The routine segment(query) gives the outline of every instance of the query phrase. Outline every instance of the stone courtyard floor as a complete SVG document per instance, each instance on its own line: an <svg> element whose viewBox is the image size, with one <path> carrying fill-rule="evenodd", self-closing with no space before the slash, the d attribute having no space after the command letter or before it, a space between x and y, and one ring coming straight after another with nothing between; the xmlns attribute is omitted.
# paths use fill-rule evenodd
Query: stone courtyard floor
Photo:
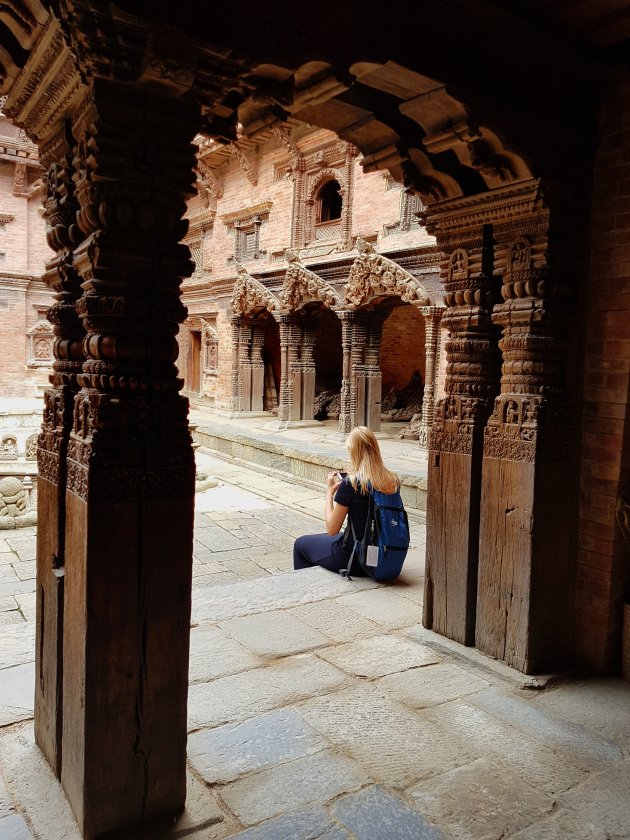
<svg viewBox="0 0 630 840"><path fill-rule="evenodd" d="M223 483L197 496L189 700L189 788L187 810L171 828L128 832L127 838L193 838L197 840L422 840L426 838L496 838L598 840L630 837L630 685L612 678L559 682L526 677L470 649L463 648L421 628L424 526L413 516L413 549L400 580L384 587L364 579L349 581L319 569L292 572L291 549L295 536L321 530L322 492L205 455L200 460ZM62 791L33 742L35 528L0 534L0 840L79 840L79 833Z"/></svg>

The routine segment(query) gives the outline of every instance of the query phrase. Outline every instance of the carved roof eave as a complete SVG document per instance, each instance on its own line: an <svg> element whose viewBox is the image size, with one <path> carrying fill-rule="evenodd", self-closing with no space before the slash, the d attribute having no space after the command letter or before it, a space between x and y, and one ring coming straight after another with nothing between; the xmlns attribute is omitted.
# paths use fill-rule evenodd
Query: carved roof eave
<svg viewBox="0 0 630 840"><path fill-rule="evenodd" d="M415 277L394 261L376 252L370 247L360 254L353 262L345 289L345 304L347 309L359 309L376 297L389 296L398 297L408 303L418 306L431 306L432 302L430 294Z"/></svg>
<svg viewBox="0 0 630 840"><path fill-rule="evenodd" d="M280 297L282 304L282 311L287 312L296 310L311 302L319 302L331 310L336 311L344 308L344 300L331 284L321 278L303 265L294 263L289 266L286 272L282 291ZM291 295L291 291L295 289L301 292L297 298L298 306L290 306L287 302ZM309 288L314 290L316 294L308 294Z"/></svg>
<svg viewBox="0 0 630 840"><path fill-rule="evenodd" d="M271 313L281 311L281 301L261 283L250 275L240 271L234 289L231 302L232 311L236 315L246 315L260 308L266 309Z"/></svg>

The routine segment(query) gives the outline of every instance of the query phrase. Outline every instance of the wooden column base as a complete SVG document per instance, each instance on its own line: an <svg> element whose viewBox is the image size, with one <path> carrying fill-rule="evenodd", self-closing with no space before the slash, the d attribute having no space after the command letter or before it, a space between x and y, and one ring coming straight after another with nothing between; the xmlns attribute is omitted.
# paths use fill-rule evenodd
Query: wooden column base
<svg viewBox="0 0 630 840"><path fill-rule="evenodd" d="M572 583L570 568L570 538L573 501L567 491L572 475L572 465L565 463L539 463L486 457L483 464L476 643L480 650L526 673L539 673L553 669L567 653Z"/></svg>
<svg viewBox="0 0 630 840"><path fill-rule="evenodd" d="M84 837L88 840L114 830L183 810L186 791L187 686L191 598L193 498L96 503L67 492L66 587L66 617L64 643L63 763L61 781Z"/></svg>
<svg viewBox="0 0 630 840"><path fill-rule="evenodd" d="M479 523L479 487L481 467L481 449L478 443L469 454L433 450L429 452L428 471L426 576L423 624L438 633L466 645L474 645Z"/></svg>

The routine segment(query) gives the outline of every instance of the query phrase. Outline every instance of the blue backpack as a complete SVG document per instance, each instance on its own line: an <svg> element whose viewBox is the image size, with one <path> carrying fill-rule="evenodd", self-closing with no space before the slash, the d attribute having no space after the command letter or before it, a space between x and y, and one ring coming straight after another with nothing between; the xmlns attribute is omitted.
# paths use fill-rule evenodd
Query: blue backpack
<svg viewBox="0 0 630 840"><path fill-rule="evenodd" d="M349 524L353 540L353 546L347 568L341 570L341 574L350 579L350 570L355 556L364 572L379 582L393 580L400 574L410 543L410 536L408 518L399 491L390 494L384 493L369 487L368 497L368 511L364 536L359 539L356 535L350 509L349 516Z"/></svg>

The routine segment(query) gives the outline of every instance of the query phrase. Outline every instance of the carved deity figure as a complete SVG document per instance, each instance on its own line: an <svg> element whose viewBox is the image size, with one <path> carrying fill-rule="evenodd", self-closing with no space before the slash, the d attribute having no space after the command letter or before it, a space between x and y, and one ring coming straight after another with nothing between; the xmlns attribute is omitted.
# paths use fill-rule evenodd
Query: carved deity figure
<svg viewBox="0 0 630 840"><path fill-rule="evenodd" d="M21 480L16 477L6 477L0 480L0 517L14 517L21 516L26 511L28 500L28 495Z"/></svg>

